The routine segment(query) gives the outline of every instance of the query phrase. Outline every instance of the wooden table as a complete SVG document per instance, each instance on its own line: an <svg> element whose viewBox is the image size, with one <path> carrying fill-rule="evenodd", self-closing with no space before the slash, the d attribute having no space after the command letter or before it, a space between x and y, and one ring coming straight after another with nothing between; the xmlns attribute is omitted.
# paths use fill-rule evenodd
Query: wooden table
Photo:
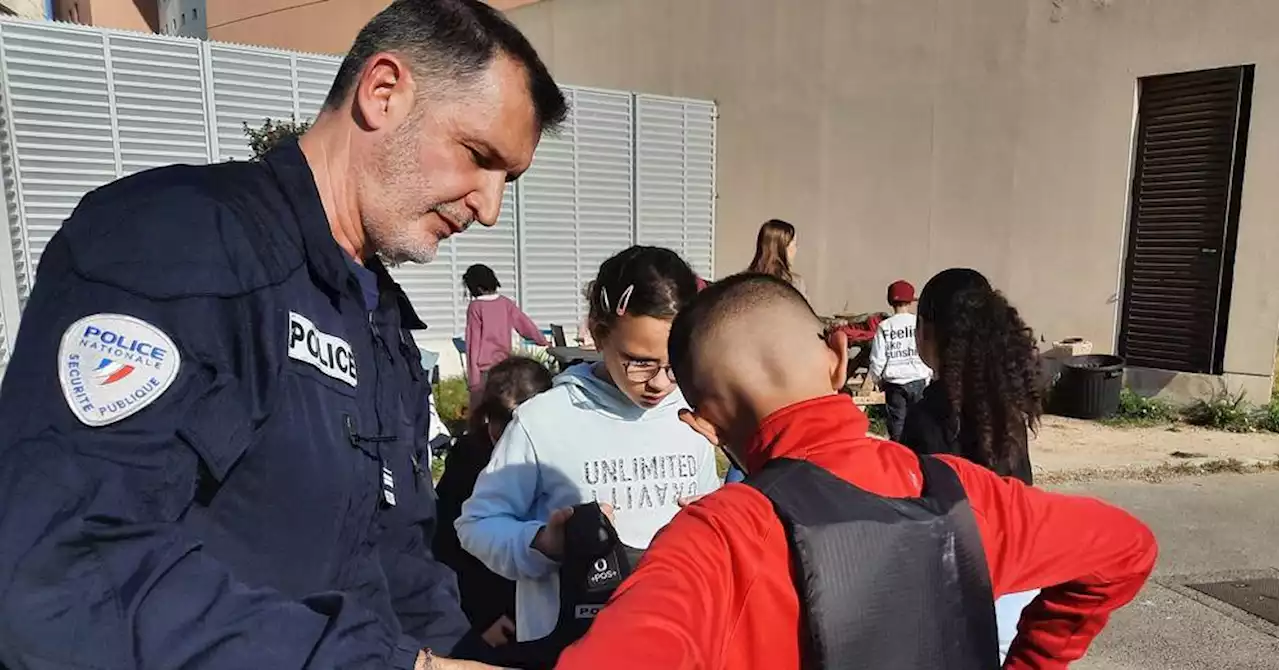
<svg viewBox="0 0 1280 670"><path fill-rule="evenodd" d="M601 353L594 348L574 347L564 346L566 347L549 347L546 352L556 361L560 369L564 370L573 365L585 362L591 363L601 361L602 357Z"/></svg>

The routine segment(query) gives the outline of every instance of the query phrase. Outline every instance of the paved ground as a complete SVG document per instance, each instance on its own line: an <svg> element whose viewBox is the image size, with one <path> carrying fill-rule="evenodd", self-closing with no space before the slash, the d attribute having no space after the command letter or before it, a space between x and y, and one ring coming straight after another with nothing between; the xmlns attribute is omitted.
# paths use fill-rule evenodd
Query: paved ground
<svg viewBox="0 0 1280 670"><path fill-rule="evenodd" d="M1161 543L1161 557L1153 580L1131 605L1117 613L1085 659L1072 667L1082 670L1248 670L1277 669L1277 627L1186 588L1183 584L1235 578L1276 577L1278 565L1278 478L1275 472L1249 475L1229 474L1173 479L1158 483L1139 481L1101 481L1056 485L1054 489L1102 497L1129 510L1151 526Z"/></svg>

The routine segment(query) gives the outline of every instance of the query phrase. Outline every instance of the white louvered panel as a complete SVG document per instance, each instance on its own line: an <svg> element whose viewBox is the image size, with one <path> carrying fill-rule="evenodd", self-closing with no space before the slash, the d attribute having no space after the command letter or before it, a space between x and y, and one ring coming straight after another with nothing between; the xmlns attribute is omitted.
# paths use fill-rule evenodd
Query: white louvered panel
<svg viewBox="0 0 1280 670"><path fill-rule="evenodd" d="M632 143L631 94L580 90L574 97L574 126L577 152L578 246L577 266L578 278L574 296L579 306L574 324L579 322L586 308L582 296L581 285L595 277L601 264L609 257L630 246L633 240L632 201Z"/></svg>
<svg viewBox="0 0 1280 670"><path fill-rule="evenodd" d="M204 165L208 158L204 96L201 78L202 64L198 42L163 38L148 38L114 34L109 36L110 62L118 130L122 173L127 175L150 168L179 163Z"/></svg>
<svg viewBox="0 0 1280 670"><path fill-rule="evenodd" d="M540 142L531 167L520 181L520 217L522 308L539 325L571 325L577 323L579 297L582 282L577 271L577 232L578 214L575 136L575 111L558 134L545 136ZM570 103L574 103L574 90L565 90Z"/></svg>
<svg viewBox="0 0 1280 670"><path fill-rule="evenodd" d="M0 37L6 82L4 90L13 148L17 155L12 165L14 194L19 213L16 238L21 249L15 264L20 301L25 305L43 249L85 193L117 177L102 32L22 23L4 23L0 28Z"/></svg>
<svg viewBox="0 0 1280 670"><path fill-rule="evenodd" d="M210 45L214 111L220 159L248 159L251 155L242 124L247 122L251 128L261 127L266 119L280 120L293 118L294 108L291 58L287 55L229 46Z"/></svg>
<svg viewBox="0 0 1280 670"><path fill-rule="evenodd" d="M711 277L713 272L714 193L714 105L696 101L637 95L636 99L637 119L637 198L638 238L642 243L668 247L678 251L702 276Z"/></svg>
<svg viewBox="0 0 1280 670"><path fill-rule="evenodd" d="M322 107L340 63L341 58L330 58L303 56L297 56L295 61L298 105L298 121L314 120Z"/></svg>
<svg viewBox="0 0 1280 670"><path fill-rule="evenodd" d="M502 208L497 225L493 227L474 225L465 232L452 238L450 242L454 248L454 263L452 283L456 291L466 296L461 277L472 264L483 264L493 269L501 284L501 292L514 300L518 299L519 289L517 266L517 238L515 204L515 186L509 183L504 193ZM467 301L462 299L455 315L456 332L460 334L465 330Z"/></svg>
<svg viewBox="0 0 1280 670"><path fill-rule="evenodd" d="M685 101L686 135L685 192L686 236L685 258L702 277L714 278L715 178L715 151L716 109L714 104L697 101Z"/></svg>
<svg viewBox="0 0 1280 670"><path fill-rule="evenodd" d="M9 356L8 331L7 333L5 318L2 310L0 310L0 380L2 380L4 369L8 362Z"/></svg>

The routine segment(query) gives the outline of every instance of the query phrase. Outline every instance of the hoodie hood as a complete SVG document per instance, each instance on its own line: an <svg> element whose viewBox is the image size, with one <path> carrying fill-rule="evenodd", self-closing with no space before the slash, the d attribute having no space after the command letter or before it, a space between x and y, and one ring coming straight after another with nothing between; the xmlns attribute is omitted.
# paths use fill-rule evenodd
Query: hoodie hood
<svg viewBox="0 0 1280 670"><path fill-rule="evenodd" d="M620 420L635 421L673 418L682 409L688 406L679 388L675 389L653 408L641 408L612 383L597 377L593 370L595 364L583 363L571 367L554 378L553 387L564 387L576 407L593 411Z"/></svg>

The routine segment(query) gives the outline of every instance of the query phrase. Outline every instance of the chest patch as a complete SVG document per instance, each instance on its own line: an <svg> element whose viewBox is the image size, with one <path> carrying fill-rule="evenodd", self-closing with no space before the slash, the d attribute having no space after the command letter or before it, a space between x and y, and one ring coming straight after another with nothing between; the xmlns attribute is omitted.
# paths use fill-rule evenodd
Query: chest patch
<svg viewBox="0 0 1280 670"><path fill-rule="evenodd" d="M344 339L322 331L305 316L291 311L289 315L289 357L294 360L301 361L327 375L354 388L356 387L356 356L351 353L351 345Z"/></svg>
<svg viewBox="0 0 1280 670"><path fill-rule="evenodd" d="M329 377L343 382L353 387L357 387L357 377L355 360L349 343L339 337L322 332L308 318L290 311L290 318L288 344L288 354L291 359L311 365Z"/></svg>
<svg viewBox="0 0 1280 670"><path fill-rule="evenodd" d="M60 385L70 408L78 419L87 426L98 427L115 423L141 410L159 398L176 379L180 365L180 355L172 339L157 327L131 316L104 313L84 317L70 325L61 339L57 361Z"/></svg>

